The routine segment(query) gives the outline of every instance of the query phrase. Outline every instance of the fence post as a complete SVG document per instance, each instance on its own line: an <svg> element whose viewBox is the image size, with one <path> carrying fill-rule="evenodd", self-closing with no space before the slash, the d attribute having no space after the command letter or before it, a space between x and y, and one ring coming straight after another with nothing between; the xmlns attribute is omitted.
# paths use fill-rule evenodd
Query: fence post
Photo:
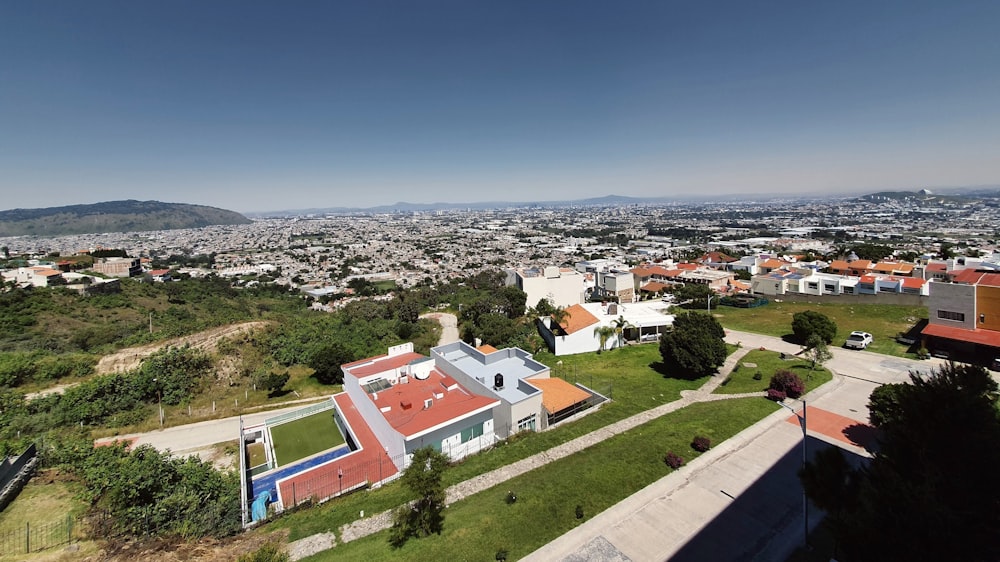
<svg viewBox="0 0 1000 562"><path fill-rule="evenodd" d="M292 504L293 507L297 505L297 501L295 483L296 482L292 481L292 496L293 494L292 501L293 499Z"/></svg>
<svg viewBox="0 0 1000 562"><path fill-rule="evenodd" d="M30 522L26 522L26 550L25 552L26 554L30 553Z"/></svg>

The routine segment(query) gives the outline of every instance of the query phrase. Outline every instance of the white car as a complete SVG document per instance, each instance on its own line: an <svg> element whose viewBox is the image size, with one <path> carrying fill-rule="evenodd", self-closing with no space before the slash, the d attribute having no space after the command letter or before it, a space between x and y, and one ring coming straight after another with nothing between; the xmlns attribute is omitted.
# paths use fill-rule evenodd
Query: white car
<svg viewBox="0 0 1000 562"><path fill-rule="evenodd" d="M873 338L871 334L861 331L852 331L845 343L844 347L852 349L864 349L872 342Z"/></svg>

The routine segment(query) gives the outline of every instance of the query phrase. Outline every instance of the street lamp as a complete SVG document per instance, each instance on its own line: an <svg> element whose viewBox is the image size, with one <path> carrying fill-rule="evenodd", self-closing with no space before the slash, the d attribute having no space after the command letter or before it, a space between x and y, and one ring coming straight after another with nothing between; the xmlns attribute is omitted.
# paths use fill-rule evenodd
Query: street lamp
<svg viewBox="0 0 1000 562"><path fill-rule="evenodd" d="M805 471L807 460L807 413L806 400L801 400L803 406L801 415L792 407L780 401L776 403L791 411L796 417L802 430L802 467ZM808 520L808 500L804 483L803 482L802 487L803 513L804 519L804 544L807 549L809 547L808 536L809 529Z"/></svg>

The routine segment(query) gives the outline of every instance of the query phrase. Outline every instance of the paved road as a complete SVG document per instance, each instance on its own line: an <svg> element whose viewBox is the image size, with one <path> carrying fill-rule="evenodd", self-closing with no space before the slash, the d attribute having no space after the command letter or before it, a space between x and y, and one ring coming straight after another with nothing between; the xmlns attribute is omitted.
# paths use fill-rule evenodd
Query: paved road
<svg viewBox="0 0 1000 562"><path fill-rule="evenodd" d="M161 451L170 451L176 454L193 454L209 448L216 444L239 439L239 425L240 415L216 420L211 420L167 428L151 432L124 435L98 440L98 443L118 440L131 441L134 445L149 444ZM267 418L298 409L309 403L319 402L321 397L294 401L294 405L279 409L246 414L242 416L245 427L260 424Z"/></svg>
<svg viewBox="0 0 1000 562"><path fill-rule="evenodd" d="M684 560L782 560L803 541L804 530L801 492L796 473L802 462L802 431L797 424L787 423L791 412L780 410L695 460L612 507L525 558L530 561L597 562ZM834 380L806 397L810 405L866 424L868 420L867 401L872 389L883 383L907 381L909 370L927 371L939 362L917 361L837 348L827 366L839 375ZM728 330L727 341L750 349L761 347L787 353L797 353L801 347L773 337ZM807 440L807 451L814 451L832 444L844 448L857 463L868 454L866 450L811 431ZM813 529L820 518L814 513L809 526Z"/></svg>

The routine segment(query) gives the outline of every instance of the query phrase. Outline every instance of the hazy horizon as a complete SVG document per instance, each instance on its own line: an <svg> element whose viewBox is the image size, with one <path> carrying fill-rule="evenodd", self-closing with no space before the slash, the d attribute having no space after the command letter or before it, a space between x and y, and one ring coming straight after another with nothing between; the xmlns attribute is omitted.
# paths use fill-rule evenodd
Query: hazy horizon
<svg viewBox="0 0 1000 562"><path fill-rule="evenodd" d="M355 2L285 5L239 2L142 4L99 2L11 3L0 8L0 159L1 208L37 208L133 199L208 205L248 213L330 207L370 207L398 203L578 200L611 194L634 197L822 196L893 190L1000 184L999 44L993 27L1000 18L1000 4L987 2L855 1L815 4L797 2L645 3L610 5L605 3Z"/></svg>

